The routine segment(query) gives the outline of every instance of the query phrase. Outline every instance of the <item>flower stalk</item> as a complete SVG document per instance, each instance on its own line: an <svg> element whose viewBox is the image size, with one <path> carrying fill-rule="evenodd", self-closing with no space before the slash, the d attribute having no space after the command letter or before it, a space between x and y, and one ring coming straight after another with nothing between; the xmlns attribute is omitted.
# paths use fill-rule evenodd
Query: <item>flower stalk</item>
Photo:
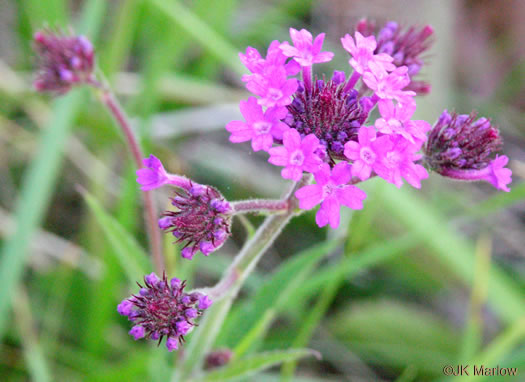
<svg viewBox="0 0 525 382"><path fill-rule="evenodd" d="M127 145L132 155L134 161L137 168L142 168L142 163L143 153L136 136L132 129L127 115L117 99L111 91L94 79L88 84L101 91L100 98L101 102L112 116L123 133L125 137ZM154 267L158 274L162 274L164 267L164 261L162 253L162 241L160 232L157 226L157 220L152 191L146 191L142 193L144 205L144 218L148 236Z"/></svg>
<svg viewBox="0 0 525 382"><path fill-rule="evenodd" d="M285 200L261 200L247 200L239 201L231 203L235 214L251 213L264 212L275 212L273 213L286 212L289 208L289 201L285 199Z"/></svg>
<svg viewBox="0 0 525 382"><path fill-rule="evenodd" d="M192 337L183 361L172 376L172 382L187 380L190 375L201 366L205 357L209 352L212 346L232 303L247 277L251 274L260 259L275 240L291 218L298 214L298 202L294 195L296 190L310 183L312 179L311 174L305 174L299 182L294 182L290 190L282 201L288 203L288 209L283 214L274 214L266 218L254 235L244 246L224 274L221 280L213 288L198 290L209 296L214 302L212 308L205 314L204 318Z"/></svg>

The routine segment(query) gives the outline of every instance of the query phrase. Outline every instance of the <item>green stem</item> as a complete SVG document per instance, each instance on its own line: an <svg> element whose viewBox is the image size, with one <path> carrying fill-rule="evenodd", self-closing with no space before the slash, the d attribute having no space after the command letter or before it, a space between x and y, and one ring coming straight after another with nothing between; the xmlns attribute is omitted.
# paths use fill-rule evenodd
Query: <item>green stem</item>
<svg viewBox="0 0 525 382"><path fill-rule="evenodd" d="M255 267L268 248L275 240L292 217L297 214L298 201L294 196L295 191L311 181L311 175L307 174L300 182L294 184L284 200L288 202L288 210L284 213L269 216L257 230L254 236L247 241L220 281L212 288L206 291L214 302L213 306L206 314L195 333L192 335L191 342L187 348L184 360L175 371L172 377L172 381L186 381L192 373L201 367L204 358L211 348L226 316L237 294L246 279Z"/></svg>

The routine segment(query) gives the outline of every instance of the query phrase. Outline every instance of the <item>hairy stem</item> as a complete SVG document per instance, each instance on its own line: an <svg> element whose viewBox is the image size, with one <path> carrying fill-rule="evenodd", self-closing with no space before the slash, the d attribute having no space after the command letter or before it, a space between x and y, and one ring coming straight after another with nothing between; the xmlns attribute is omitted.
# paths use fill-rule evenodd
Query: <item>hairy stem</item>
<svg viewBox="0 0 525 382"><path fill-rule="evenodd" d="M252 213L268 211L269 212L286 212L289 208L289 203L288 199L280 200L268 200L257 199L253 200L246 200L234 202L231 203L235 212L235 214L240 213Z"/></svg>
<svg viewBox="0 0 525 382"><path fill-rule="evenodd" d="M297 189L309 183L313 177L307 173L298 183L294 183L284 200L288 203L288 209L283 214L275 214L267 217L257 231L245 244L232 263L225 272L223 277L213 288L201 290L208 294L214 302L212 308L208 311L195 333L193 334L184 359L181 365L176 369L171 381L186 381L192 373L200 367L204 358L211 348L234 299L248 276L253 270L270 245L274 242L282 230L294 215L298 214L298 200L293 196Z"/></svg>
<svg viewBox="0 0 525 382"><path fill-rule="evenodd" d="M128 118L124 110L114 95L108 88L103 86L94 79L89 84L102 91L101 96L102 103L113 117L125 136L126 142L131 153L137 168L141 168L144 155L137 139L132 129ZM146 191L142 193L145 208L144 213L144 218L150 245L150 251L152 255L155 270L158 274L162 274L164 267L164 263L161 244L162 243L160 231L157 226L156 214L152 191Z"/></svg>

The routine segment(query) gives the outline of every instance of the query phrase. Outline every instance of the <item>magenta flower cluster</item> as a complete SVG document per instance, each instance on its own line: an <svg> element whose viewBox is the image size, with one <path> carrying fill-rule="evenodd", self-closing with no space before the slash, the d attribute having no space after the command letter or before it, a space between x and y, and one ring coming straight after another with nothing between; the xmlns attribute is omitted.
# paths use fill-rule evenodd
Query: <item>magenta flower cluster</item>
<svg viewBox="0 0 525 382"><path fill-rule="evenodd" d="M168 281L164 274L161 280L154 272L144 277L144 285L138 284L141 289L138 294L124 300L118 305L117 310L121 315L126 316L135 324L128 333L136 340L143 338L148 338L160 342L166 337L166 345L169 351L176 350L184 340L184 336L190 332L195 325L194 320L213 303L208 296L199 292L189 293L184 292L186 283L175 277Z"/></svg>
<svg viewBox="0 0 525 382"><path fill-rule="evenodd" d="M415 187L420 187L420 180L428 176L426 170L416 162L420 157L418 153L430 127L428 123L411 119L415 109L414 92L404 89L410 82L407 67L393 65L394 58L386 53L375 53L377 44L374 36L365 37L357 31L354 37L347 35L341 39L343 48L351 54L349 63L354 69L353 74L347 77L344 72L336 71L330 80L313 78L312 65L327 62L333 58L333 53L322 51L324 33L314 38L307 30L298 31L292 28L290 32L292 43L272 41L264 59L255 48L250 47L239 57L251 73L243 77L247 87L255 96L241 102L241 112L246 121L232 121L225 128L231 133L230 142L251 141L254 151L263 150L270 154L269 163L283 167L282 178L298 181L305 171L314 174L317 184L304 187L296 192L301 208L310 209L320 204L316 219L319 226L329 225L335 229L338 225L341 204L353 209L361 209L366 194L351 183L353 177L364 180L375 174L400 187L403 178ZM368 116L377 103L382 117L371 126L364 126ZM367 92L359 91L356 86L360 78ZM302 79L293 78L301 71Z"/></svg>
<svg viewBox="0 0 525 382"><path fill-rule="evenodd" d="M431 87L422 81L416 82L412 78L419 73L423 65L422 55L429 47L433 30L428 26L421 29L410 28L404 32L395 22L389 22L375 34L376 26L365 20L360 22L354 35L346 34L341 40L342 47L350 54L349 64L354 72L348 76L343 72L336 70L330 78L313 76L313 65L330 61L335 54L321 50L325 35L321 34L314 38L307 30L289 29L292 43L275 41L270 44L265 57L252 47L240 54L241 61L251 73L242 77L247 89L255 95L239 104L245 121L231 121L225 128L231 133L230 141L235 143L250 141L254 151L264 150L270 154L268 161L272 164L283 167L281 174L283 178L298 181L304 172L313 174L317 184L305 186L296 192L300 208L309 209L321 204L315 220L320 227L328 224L333 228L339 226L340 205L360 210L367 195L353 184L377 176L398 187L405 181L415 188L421 188L421 181L429 176L423 164L432 162L423 160L422 148L432 127L427 121L412 119L416 108L415 94L427 94ZM477 179L487 180L496 187L508 191L506 184L510 182L510 170L502 169L504 159L496 159L494 163L485 163L485 172L492 175L478 175ZM371 112L377 106L380 117L370 122ZM447 171L448 176L459 178L456 172ZM302 78L294 77L300 73Z"/></svg>

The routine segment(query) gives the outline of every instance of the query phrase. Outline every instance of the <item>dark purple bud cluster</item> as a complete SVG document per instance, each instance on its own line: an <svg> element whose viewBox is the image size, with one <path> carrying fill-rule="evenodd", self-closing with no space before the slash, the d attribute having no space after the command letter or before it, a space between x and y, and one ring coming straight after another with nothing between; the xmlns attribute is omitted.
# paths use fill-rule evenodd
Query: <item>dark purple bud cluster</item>
<svg viewBox="0 0 525 382"><path fill-rule="evenodd" d="M493 126L489 119L483 117L476 120L475 112L469 115L463 114L449 113L445 109L431 131L424 147L425 161L432 169L439 173L449 170L477 170L487 167L492 160L496 152L500 150L502 143L497 127Z"/></svg>
<svg viewBox="0 0 525 382"><path fill-rule="evenodd" d="M201 251L204 255L208 255L222 246L230 234L232 207L216 189L210 186L196 184L192 184L189 190L178 190L174 198L171 198L172 205L176 207L178 211L167 211L159 221L159 227L164 230L170 232L177 238L177 242L184 242L184 247L180 254L185 258L191 259L197 251Z"/></svg>
<svg viewBox="0 0 525 382"><path fill-rule="evenodd" d="M202 314L203 310L207 309L212 303L208 296L197 292L188 294L184 292L186 281L181 282L178 278L172 278L169 282L164 274L160 280L154 272L144 277L144 286L137 282L141 289L138 294L124 300L118 305L117 310L120 314L126 316L135 324L129 333L136 340L145 337L156 341L160 344L163 338L167 338L166 345L169 351L177 350L179 344L183 343L185 335L191 331L195 325L194 320Z"/></svg>
<svg viewBox="0 0 525 382"><path fill-rule="evenodd" d="M393 63L398 67L405 66L409 69L407 73L411 79L411 83L404 89L414 91L418 94L426 94L430 92L430 84L424 81L416 81L412 78L419 73L424 64L423 53L429 49L433 42L431 37L434 32L433 28L429 25L419 28L412 26L405 30L402 30L398 23L392 21L388 22L381 28L376 28L375 24L369 20L363 19L358 24L356 28L363 36L375 35L377 44L374 54L385 53L393 57Z"/></svg>
<svg viewBox="0 0 525 382"><path fill-rule="evenodd" d="M86 82L90 80L94 69L94 50L90 41L84 36L67 36L62 34L49 31L40 31L35 33L34 38L34 48L39 60L39 71L34 82L35 90L42 91L56 92L61 94L67 92L73 85Z"/></svg>
<svg viewBox="0 0 525 382"><path fill-rule="evenodd" d="M345 72L335 71L331 80L318 80L314 81L311 91L306 89L301 82L291 104L287 106L289 113L288 117L284 120L290 127L296 130L303 136L313 133L320 141L332 158L344 159L344 146L346 142L357 139L358 130L366 120L373 104L369 97L358 97L358 91L352 88L348 89Z"/></svg>
<svg viewBox="0 0 525 382"><path fill-rule="evenodd" d="M225 365L229 363L234 353L229 349L225 348L226 349L219 349L212 352L207 355L205 359L204 365L204 369L207 370L217 368Z"/></svg>

